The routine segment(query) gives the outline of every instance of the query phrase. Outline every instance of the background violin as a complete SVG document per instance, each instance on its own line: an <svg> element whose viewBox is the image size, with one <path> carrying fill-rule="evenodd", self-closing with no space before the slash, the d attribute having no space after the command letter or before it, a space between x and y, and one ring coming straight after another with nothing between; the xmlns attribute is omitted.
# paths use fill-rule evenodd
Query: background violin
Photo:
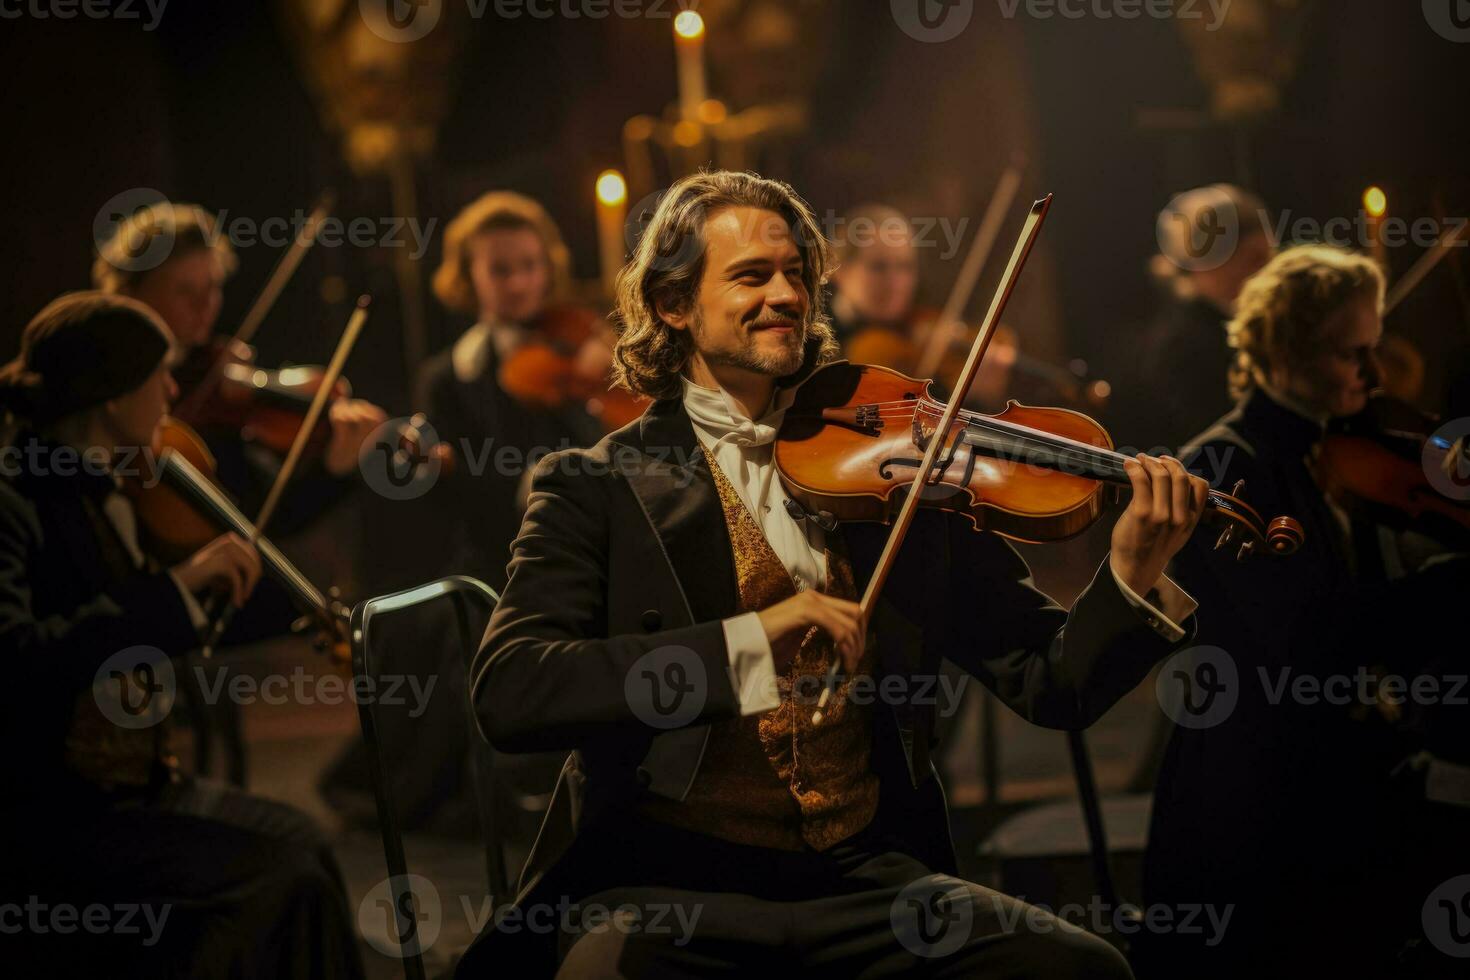
<svg viewBox="0 0 1470 980"><path fill-rule="evenodd" d="M254 348L230 337L215 337L211 343L192 350L174 372L181 394L172 416L195 430L237 432L241 439L281 455L288 451L323 381L324 367L316 365L298 365L269 370L256 364ZM442 466L453 466L453 449L446 443L430 443L423 431L428 421L420 414L398 425L397 437L401 456L426 466L433 458ZM331 420L325 412L317 419L305 447L307 458L320 457L331 438ZM353 397L350 380L340 376L333 385L329 401Z"/></svg>
<svg viewBox="0 0 1470 980"><path fill-rule="evenodd" d="M965 401L966 406L991 411L1004 405L1008 396L1031 399L1085 411L1102 411L1108 404L1112 386L1106 381L1089 376L1087 362L1073 358L1065 368L1022 351L1017 331L1002 323L996 329L986 360L982 364ZM932 332L940 328L940 311L920 306L906 323L897 327L875 326L859 328L845 344L845 356L854 363L879 364L910 375L917 373ZM957 377L975 335L968 330L951 330L953 335L945 344L938 371L940 377Z"/></svg>
<svg viewBox="0 0 1470 980"><path fill-rule="evenodd" d="M214 460L202 440L187 424L166 416L155 435L153 471L124 479L124 491L132 500L144 546L161 562L174 563L195 552L223 532L232 531L255 543L264 571L283 586L304 617L292 626L297 632L315 626L317 649L329 650L337 663L350 662L347 628L351 609L338 600L334 590L320 591L268 539L258 533L221 488L213 482Z"/></svg>
<svg viewBox="0 0 1470 980"><path fill-rule="evenodd" d="M577 405L600 422L606 432L616 429L638 417L646 407L646 401L620 388L610 386L611 353L610 328L605 319L590 310L573 305L553 305L524 325L528 339L500 364L498 378L501 388L522 404L550 412Z"/></svg>
<svg viewBox="0 0 1470 980"><path fill-rule="evenodd" d="M1400 530L1414 530L1457 547L1470 547L1470 450L1463 439L1453 444L1437 434L1439 419L1389 395L1379 393L1370 398L1364 411L1353 417L1335 421L1324 438L1317 462L1318 479L1325 491L1346 510L1364 513L1378 523ZM1445 479L1465 489L1465 498L1455 499L1446 495L1430 481L1430 472L1445 473Z"/></svg>

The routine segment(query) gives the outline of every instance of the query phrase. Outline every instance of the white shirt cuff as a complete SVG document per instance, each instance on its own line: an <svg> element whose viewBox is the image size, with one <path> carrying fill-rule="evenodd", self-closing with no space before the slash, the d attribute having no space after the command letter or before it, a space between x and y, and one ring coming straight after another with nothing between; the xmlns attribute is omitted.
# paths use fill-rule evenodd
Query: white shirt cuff
<svg viewBox="0 0 1470 980"><path fill-rule="evenodd" d="M188 614L192 623L196 629L201 629L208 624L206 613L194 595L187 590L179 579L173 572L169 570L168 575L178 589L183 599Z"/></svg>
<svg viewBox="0 0 1470 980"><path fill-rule="evenodd" d="M781 705L771 648L757 612L750 612L725 619L722 623L727 649L731 681L742 715L757 714L773 710Z"/></svg>
<svg viewBox="0 0 1470 980"><path fill-rule="evenodd" d="M1169 642L1178 642L1187 634L1178 623L1187 619L1198 607L1198 603L1167 576L1162 576L1153 592L1159 601L1156 606L1140 596L1119 577L1109 561L1109 571L1125 598L1145 619L1148 625Z"/></svg>

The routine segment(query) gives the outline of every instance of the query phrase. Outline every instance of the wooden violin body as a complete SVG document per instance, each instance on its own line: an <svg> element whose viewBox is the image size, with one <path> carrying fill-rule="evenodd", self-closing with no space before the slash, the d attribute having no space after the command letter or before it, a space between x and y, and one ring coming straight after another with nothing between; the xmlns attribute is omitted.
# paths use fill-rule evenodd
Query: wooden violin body
<svg viewBox="0 0 1470 980"><path fill-rule="evenodd" d="M1430 480L1431 471L1445 472L1445 482L1455 482L1455 475L1470 472L1470 457L1450 461L1449 454L1457 451L1464 457L1465 447L1444 444L1436 435L1440 420L1390 396L1371 397L1364 413L1335 423L1324 438L1317 462L1318 477L1327 493L1346 509L1364 512L1376 520L1394 528L1415 530L1463 548L1470 540L1470 485L1464 498L1456 499L1442 493Z"/></svg>
<svg viewBox="0 0 1470 980"><path fill-rule="evenodd" d="M1013 403L996 415L962 412L949 430L919 505L968 515L978 530L988 530L1019 541L1038 543L1061 541L1082 533L1102 514L1113 488L1128 485L1122 456L1112 451L1110 435L1091 418L1068 409L1028 407ZM900 509L946 407L932 396L931 384L875 365L856 365L844 361L824 366L803 382L783 421L773 455L789 495L811 513L827 512L838 520L890 522ZM1280 516L1268 522L1240 499L1238 487L1232 495L1210 490L1205 516L1223 528L1218 544L1239 544L1239 558L1258 552L1288 555L1300 546L1303 531L1294 519Z"/></svg>
<svg viewBox="0 0 1470 980"><path fill-rule="evenodd" d="M529 338L500 365L497 378L504 391L523 404L537 409L553 411L579 404L609 432L639 417L647 403L624 390L611 388L609 374L611 363L610 345L606 342L607 322L591 310L576 306L560 305L551 307L525 325Z"/></svg>
<svg viewBox="0 0 1470 980"><path fill-rule="evenodd" d="M238 433L241 439L284 457L289 450L324 379L325 369L318 365L297 365L268 370L256 365L254 348L229 338L217 338L212 343L192 352L175 372L182 392L173 412L173 420L184 423L192 432L225 430ZM452 467L455 461L451 445L431 441L424 433L429 421L420 413L397 427L395 453L422 466L435 459L442 467ZM316 420L305 446L306 458L321 456L331 436L331 421L325 412ZM332 387L330 401L352 397L352 387L347 378L339 376ZM199 460L186 452L186 458L198 465Z"/></svg>
<svg viewBox="0 0 1470 980"><path fill-rule="evenodd" d="M317 627L317 648L329 650L336 661L344 663L350 659L347 636L349 610L331 590L323 594L268 539L255 533L250 522L212 479L214 460L197 434L180 421L165 416L156 433L151 469L125 479L123 488L133 504L143 542L152 555L166 563L174 563L195 552L223 532L232 531L255 542L265 573L283 585L305 618L295 628Z"/></svg>

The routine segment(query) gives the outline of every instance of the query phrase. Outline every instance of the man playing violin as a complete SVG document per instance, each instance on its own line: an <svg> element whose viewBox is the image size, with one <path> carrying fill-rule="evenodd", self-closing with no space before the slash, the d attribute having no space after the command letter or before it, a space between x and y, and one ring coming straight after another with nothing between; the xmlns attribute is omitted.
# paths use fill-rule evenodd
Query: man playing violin
<svg viewBox="0 0 1470 980"><path fill-rule="evenodd" d="M1305 544L1289 562L1252 568L1209 560L1208 542L1194 541L1179 554L1174 575L1212 611L1200 630L1200 654L1166 669L1194 685L1194 695L1179 710L1158 780L1145 871L1145 900L1150 904L1207 904L1234 912L1222 937L1152 936L1141 947L1141 976L1237 977L1269 963L1275 976L1396 974L1397 937L1419 933L1420 908L1435 884L1451 873L1450 851L1463 855L1465 791L1425 799L1424 770L1433 766L1439 786L1470 786L1470 757L1463 742L1410 733L1418 725L1444 724L1464 707L1408 704L1376 678L1390 675L1407 690L1445 665L1444 622L1470 590L1470 566L1463 558L1403 569L1384 530L1326 495L1317 458L1330 424L1363 411L1378 380L1376 348L1382 336L1383 274L1364 256L1325 246L1301 246L1282 252L1245 283L1227 332L1237 358L1229 379L1239 406L1193 440L1184 455L1191 469L1217 475L1227 490L1243 479L1252 504L1266 512L1295 514L1305 529ZM1434 870L1395 893L1392 878L1416 874L1406 854L1454 816L1455 831L1426 863ZM1418 780L1418 817L1393 830L1404 811L1405 784ZM1416 767L1400 766L1405 758L1424 751ZM1452 656L1456 674L1464 674L1464 657ZM1400 975L1429 976L1417 966ZM1401 713L1407 725L1386 723Z"/></svg>
<svg viewBox="0 0 1470 980"><path fill-rule="evenodd" d="M7 900L30 901L44 922L58 922L51 909L89 910L87 928L24 929L6 938L7 960L61 976L165 976L356 977L362 974L340 874L323 837L305 813L179 772L168 739L173 679L186 669L178 659L197 645L204 598L218 591L243 604L257 583L262 566L255 549L233 533L221 536L169 569L144 552L122 478L148 476L142 460L177 389L169 373L173 339L157 314L136 300L92 292L65 295L42 310L24 330L20 356L0 369L0 404L12 426L0 488L0 652L9 678L0 715L12 754L0 815L8 839ZM91 908L143 907L131 929L93 929Z"/></svg>
<svg viewBox="0 0 1470 980"><path fill-rule="evenodd" d="M221 350L215 334L225 283L238 264L230 241L217 226L214 216L198 205L162 203L138 210L119 224L112 237L100 245L91 275L96 289L138 299L158 312L180 343L181 403L210 371L216 357L252 360L252 350ZM344 496L365 442L387 417L380 407L359 398L338 398L329 405L330 435L319 461L309 461L296 475L271 526L282 535L303 528ZM216 479L240 501L246 513L253 515L265 498L281 461L268 451L248 444L238 429L199 425L200 432L217 463ZM161 243L171 243L162 262L152 262Z"/></svg>
<svg viewBox="0 0 1470 980"><path fill-rule="evenodd" d="M1016 551L960 514L920 509L869 624L854 601L873 571L888 528L858 523L836 525L791 506L772 462L772 443L797 384L836 350L820 297L829 251L810 210L785 183L717 171L680 179L664 196L619 281L616 368L621 383L656 400L643 416L589 449L553 454L538 467L505 589L473 668L473 699L483 730L501 751L570 751L563 778L516 898L462 960L460 976L481 976L512 961L533 974L575 977L770 972L776 975L1129 977L1126 961L1107 943L1008 896L958 879L942 791L931 763L934 703L924 695L945 657L956 661L1030 722L1056 728L1087 727L1193 631L1192 602L1162 574L1203 511L1205 485L1172 459L1130 459L1133 501L1114 527L1111 556L1069 613L1037 590ZM812 704L835 657L844 669L819 722Z"/></svg>

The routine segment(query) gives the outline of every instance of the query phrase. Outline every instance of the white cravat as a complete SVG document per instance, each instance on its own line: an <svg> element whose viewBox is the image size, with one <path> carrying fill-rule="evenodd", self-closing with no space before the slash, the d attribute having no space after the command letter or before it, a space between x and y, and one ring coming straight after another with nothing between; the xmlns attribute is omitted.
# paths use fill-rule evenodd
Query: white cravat
<svg viewBox="0 0 1470 980"><path fill-rule="evenodd" d="M766 537L768 543L789 572L798 589L820 588L827 580L823 532L811 521L796 521L787 510L787 496L772 461L772 446L786 409L794 396L794 390L779 392L768 413L753 421L724 389L702 387L684 379L684 405L696 433L712 464L719 466Z"/></svg>

